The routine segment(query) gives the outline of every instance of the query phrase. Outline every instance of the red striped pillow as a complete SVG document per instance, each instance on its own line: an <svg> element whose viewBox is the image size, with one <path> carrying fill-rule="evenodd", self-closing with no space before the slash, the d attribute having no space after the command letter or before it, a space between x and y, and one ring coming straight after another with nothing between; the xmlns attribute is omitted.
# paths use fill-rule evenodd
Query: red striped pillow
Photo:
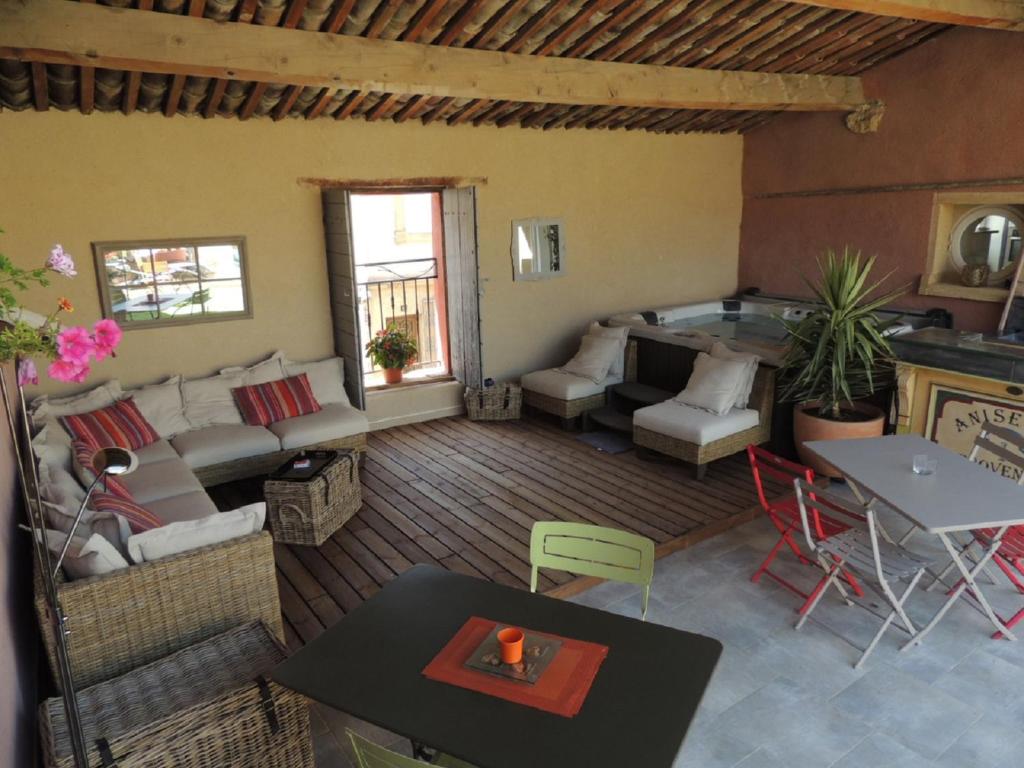
<svg viewBox="0 0 1024 768"><path fill-rule="evenodd" d="M118 515L126 520L133 533L138 533L163 526L163 521L151 511L140 505L129 497L125 498L118 495L96 491L91 498L91 505L94 510Z"/></svg>
<svg viewBox="0 0 1024 768"><path fill-rule="evenodd" d="M160 440L159 435L140 412L134 402L133 398L129 397L98 410L83 414L62 416L60 421L73 440L82 440L99 447L113 446L131 449L138 449Z"/></svg>
<svg viewBox="0 0 1024 768"><path fill-rule="evenodd" d="M295 376L266 383L235 388L231 390L244 420L247 425L264 426L289 418L318 412L322 409L312 392L306 373Z"/></svg>
<svg viewBox="0 0 1024 768"><path fill-rule="evenodd" d="M74 464L80 481L87 486L94 481L98 473L93 463L93 457L98 449L94 444L83 440L76 440L71 444L74 456ZM115 476L107 475L104 481L106 490L123 498L131 499L131 495L126 486Z"/></svg>

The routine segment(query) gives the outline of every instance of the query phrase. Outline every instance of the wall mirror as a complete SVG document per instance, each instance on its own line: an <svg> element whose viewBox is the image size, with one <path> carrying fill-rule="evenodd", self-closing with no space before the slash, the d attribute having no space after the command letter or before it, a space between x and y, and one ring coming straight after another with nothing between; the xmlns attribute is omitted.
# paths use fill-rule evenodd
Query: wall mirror
<svg viewBox="0 0 1024 768"><path fill-rule="evenodd" d="M969 267L981 268L985 284L992 286L1002 285L1012 274L1016 261L1021 255L1024 226L1024 212L1014 207L995 207L987 206L972 209L961 215L953 227L950 237L950 259L958 273Z"/></svg>
<svg viewBox="0 0 1024 768"><path fill-rule="evenodd" d="M531 218L512 221L512 243L511 248L514 280L533 280L551 278L565 273L565 228L563 220L555 218Z"/></svg>

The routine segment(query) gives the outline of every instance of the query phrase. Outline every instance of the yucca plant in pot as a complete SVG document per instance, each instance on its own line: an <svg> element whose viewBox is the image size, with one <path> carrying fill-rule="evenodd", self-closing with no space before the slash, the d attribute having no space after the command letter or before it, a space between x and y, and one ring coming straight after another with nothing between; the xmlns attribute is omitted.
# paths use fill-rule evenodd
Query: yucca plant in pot
<svg viewBox="0 0 1024 768"><path fill-rule="evenodd" d="M905 287L877 296L878 290L888 277L872 283L869 279L876 257L863 259L860 252L846 247L840 255L830 249L818 261L820 275L817 284L805 279L820 306L799 320L781 319L789 334L789 344L780 372L782 385L780 400L794 403L794 437L800 459L821 474L836 477L838 471L806 450L803 444L810 441L880 436L884 427L885 413L863 400L894 381L895 359L885 333L895 320L881 321L875 312L904 293Z"/></svg>

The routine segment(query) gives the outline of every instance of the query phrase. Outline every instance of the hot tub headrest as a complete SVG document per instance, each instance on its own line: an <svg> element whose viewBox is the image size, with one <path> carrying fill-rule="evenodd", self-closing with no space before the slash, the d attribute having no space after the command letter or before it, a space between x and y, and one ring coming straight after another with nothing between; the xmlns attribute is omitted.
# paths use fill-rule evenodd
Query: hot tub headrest
<svg viewBox="0 0 1024 768"><path fill-rule="evenodd" d="M657 312L648 310L649 311L643 311L639 313L644 320L648 325L655 326L659 326L659 320Z"/></svg>

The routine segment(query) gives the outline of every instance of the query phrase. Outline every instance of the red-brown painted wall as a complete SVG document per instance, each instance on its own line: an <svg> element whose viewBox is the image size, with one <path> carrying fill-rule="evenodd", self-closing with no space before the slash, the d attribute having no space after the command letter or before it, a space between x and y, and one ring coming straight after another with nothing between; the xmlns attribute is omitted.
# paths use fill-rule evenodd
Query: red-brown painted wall
<svg viewBox="0 0 1024 768"><path fill-rule="evenodd" d="M1024 33L956 28L863 75L867 96L884 100L888 106L878 134L858 135L846 130L841 113L790 113L745 136L744 196L738 287L759 286L764 292L808 295L799 275L813 275L815 256L828 247L840 248L847 243L879 257L878 272L894 270L893 283L913 282L913 292L899 304L922 308L942 306L954 312L958 328L993 331L1002 307L998 304L916 295L917 284L927 262L934 191L797 198L756 199L757 194L819 189L1024 177ZM992 188L1005 193L1014 187Z"/></svg>

